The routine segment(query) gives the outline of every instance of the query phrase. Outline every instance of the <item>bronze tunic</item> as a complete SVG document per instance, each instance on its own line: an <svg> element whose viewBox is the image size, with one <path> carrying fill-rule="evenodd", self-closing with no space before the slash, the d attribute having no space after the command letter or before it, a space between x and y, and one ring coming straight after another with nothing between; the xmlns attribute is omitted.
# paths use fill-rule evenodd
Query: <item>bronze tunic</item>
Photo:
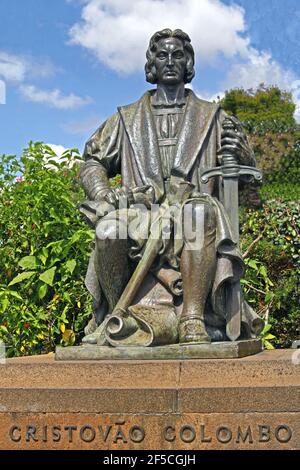
<svg viewBox="0 0 300 470"><path fill-rule="evenodd" d="M164 180L168 180L170 178L174 160L176 148L178 141L178 135L181 128L185 107L176 105L172 106L164 107L152 105L152 111L154 118L158 140L163 176Z"/></svg>

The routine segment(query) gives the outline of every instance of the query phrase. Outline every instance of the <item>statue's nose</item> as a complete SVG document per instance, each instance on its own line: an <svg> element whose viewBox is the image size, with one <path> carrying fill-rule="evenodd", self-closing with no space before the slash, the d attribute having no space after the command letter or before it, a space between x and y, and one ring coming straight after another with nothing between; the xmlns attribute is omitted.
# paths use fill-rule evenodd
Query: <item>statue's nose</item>
<svg viewBox="0 0 300 470"><path fill-rule="evenodd" d="M172 66L174 63L173 57L171 53L170 55L169 53L167 61L167 65Z"/></svg>

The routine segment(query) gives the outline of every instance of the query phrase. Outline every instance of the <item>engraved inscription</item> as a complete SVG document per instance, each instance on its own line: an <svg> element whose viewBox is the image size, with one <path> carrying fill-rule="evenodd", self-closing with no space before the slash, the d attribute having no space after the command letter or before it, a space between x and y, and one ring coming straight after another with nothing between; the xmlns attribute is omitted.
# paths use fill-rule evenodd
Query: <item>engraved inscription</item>
<svg viewBox="0 0 300 470"><path fill-rule="evenodd" d="M87 444L95 442L113 445L134 443L139 444L143 443L146 438L152 438L154 430L148 432L142 425L134 424L126 425L125 420L117 420L112 424L100 424L93 425L88 423L79 425L70 424L66 425L38 425L30 423L22 427L16 424L11 426L8 431L8 435L11 442L22 444L24 442L28 443L49 442L61 442L73 443L75 439ZM254 445L258 443L264 443L275 442L279 444L288 444L293 436L293 429L286 424L280 424L273 426L266 424L229 426L229 425L219 425L212 429L204 424L187 424L173 425L169 424L159 427L157 431L166 443L183 443L187 445L195 443L200 445L208 443L212 445L218 443L223 445L234 444L238 447L239 444Z"/></svg>
<svg viewBox="0 0 300 470"><path fill-rule="evenodd" d="M181 441L185 443L191 443L197 440L200 443L210 443L214 441L225 445L233 442L237 444L242 443L254 444L256 442L268 442L272 439L274 439L279 443L287 443L291 440L293 435L292 430L288 425L283 424L273 428L269 425L262 424L254 427L249 426L245 427L239 426L235 428L227 426L218 426L214 432L208 433L205 425L201 424L200 426L183 425L176 428L173 426L166 426L163 430L163 437L166 441L171 442Z"/></svg>
<svg viewBox="0 0 300 470"><path fill-rule="evenodd" d="M30 424L22 428L17 425L13 425L9 430L9 438L12 442L19 443L23 441L30 442L59 442L64 439L69 443L73 443L76 435L83 443L91 443L95 440L106 443L108 440L114 444L121 442L125 444L129 442L136 443L140 443L144 441L146 434L145 429L138 425L133 425L128 430L123 426L127 423L118 420L114 425L103 425L93 426L89 424L84 424L80 426L72 425L55 425L51 426L45 425L40 427Z"/></svg>

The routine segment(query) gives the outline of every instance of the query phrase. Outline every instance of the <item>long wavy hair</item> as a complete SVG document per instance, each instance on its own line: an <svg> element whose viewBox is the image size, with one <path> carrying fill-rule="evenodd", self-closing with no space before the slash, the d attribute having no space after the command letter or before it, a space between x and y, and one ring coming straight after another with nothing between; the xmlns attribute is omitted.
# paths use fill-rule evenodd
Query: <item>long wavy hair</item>
<svg viewBox="0 0 300 470"><path fill-rule="evenodd" d="M184 79L184 83L190 83L195 76L194 63L194 50L191 41L190 37L186 33L179 29L173 31L170 29L164 29L157 32L151 37L148 48L146 54L147 61L145 65L146 80L152 84L157 84L157 74L155 64L155 53L157 50L157 46L158 42L162 39L173 38L177 38L182 41L185 53L187 57L187 62L185 74Z"/></svg>

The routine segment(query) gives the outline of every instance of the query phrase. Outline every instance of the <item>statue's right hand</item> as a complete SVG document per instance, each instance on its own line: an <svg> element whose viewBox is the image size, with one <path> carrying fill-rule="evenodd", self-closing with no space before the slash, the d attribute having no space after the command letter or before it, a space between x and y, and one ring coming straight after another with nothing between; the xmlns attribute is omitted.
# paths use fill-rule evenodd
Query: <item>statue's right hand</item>
<svg viewBox="0 0 300 470"><path fill-rule="evenodd" d="M114 189L109 189L105 196L104 196L103 200L110 204L114 206L116 206L118 200L117 195Z"/></svg>
<svg viewBox="0 0 300 470"><path fill-rule="evenodd" d="M105 188L107 189L102 189L97 195L95 199L96 209L98 217L102 217L108 213L114 210L116 206L115 195L113 190L109 188Z"/></svg>
<svg viewBox="0 0 300 470"><path fill-rule="evenodd" d="M104 199L102 199L97 201L96 212L97 216L100 218L104 217L106 215L111 212L115 210L115 206L112 204L111 204Z"/></svg>

